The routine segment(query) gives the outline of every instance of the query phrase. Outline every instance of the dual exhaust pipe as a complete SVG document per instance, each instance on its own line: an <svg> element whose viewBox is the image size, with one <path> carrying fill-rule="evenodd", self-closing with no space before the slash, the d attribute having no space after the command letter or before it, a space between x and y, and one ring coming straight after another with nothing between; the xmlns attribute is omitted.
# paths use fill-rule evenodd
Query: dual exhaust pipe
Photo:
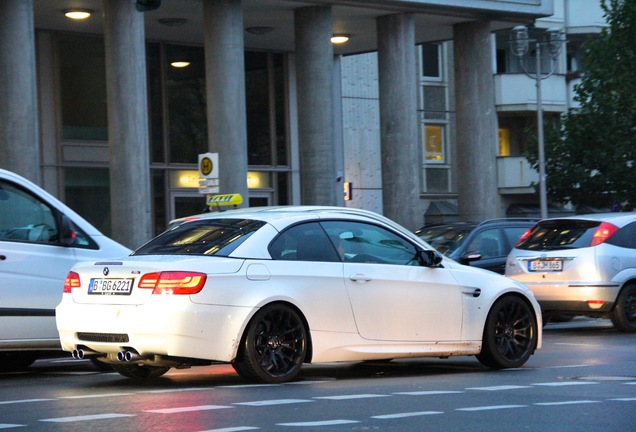
<svg viewBox="0 0 636 432"><path fill-rule="evenodd" d="M79 360L91 358L102 357L106 356L106 354L82 348L77 348L72 351L72 355L73 359ZM142 356L135 351L125 350L117 353L116 357L117 361L122 362L129 362L147 359L147 356Z"/></svg>

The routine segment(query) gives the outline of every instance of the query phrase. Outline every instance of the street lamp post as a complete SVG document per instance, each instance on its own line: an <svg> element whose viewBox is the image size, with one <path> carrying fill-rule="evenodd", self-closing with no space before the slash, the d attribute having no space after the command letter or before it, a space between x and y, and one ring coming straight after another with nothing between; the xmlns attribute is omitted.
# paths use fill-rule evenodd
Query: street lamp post
<svg viewBox="0 0 636 432"><path fill-rule="evenodd" d="M511 38L511 51L518 58L522 70L529 77L535 80L537 105L537 129L538 151L539 181L540 214L542 219L546 219L548 215L547 206L547 197L545 164L542 96L541 81L548 78L554 73L555 69L556 60L560 54L562 45L565 41L561 37L561 30L556 28L550 28L545 31L545 36L543 40L534 39L530 39L527 27L523 26L517 26L512 29ZM526 69L524 60L527 58L531 44L535 45L535 59L536 65L534 74ZM551 60L549 71L542 73L542 52L546 47Z"/></svg>

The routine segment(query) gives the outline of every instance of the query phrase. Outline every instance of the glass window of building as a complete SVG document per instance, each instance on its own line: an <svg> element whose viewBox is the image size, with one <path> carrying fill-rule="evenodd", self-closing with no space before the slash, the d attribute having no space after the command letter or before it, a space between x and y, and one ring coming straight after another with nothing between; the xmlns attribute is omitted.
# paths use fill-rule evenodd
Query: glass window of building
<svg viewBox="0 0 636 432"><path fill-rule="evenodd" d="M207 135L205 73L205 62L203 48L171 45L165 45L166 71L166 82L167 118L169 142L169 161L173 163L198 163L198 154L208 152Z"/></svg>
<svg viewBox="0 0 636 432"><path fill-rule="evenodd" d="M107 107L104 43L102 38L71 35L58 35L57 45L60 73L60 87L62 118L62 129L61 134L63 140L108 140Z"/></svg>

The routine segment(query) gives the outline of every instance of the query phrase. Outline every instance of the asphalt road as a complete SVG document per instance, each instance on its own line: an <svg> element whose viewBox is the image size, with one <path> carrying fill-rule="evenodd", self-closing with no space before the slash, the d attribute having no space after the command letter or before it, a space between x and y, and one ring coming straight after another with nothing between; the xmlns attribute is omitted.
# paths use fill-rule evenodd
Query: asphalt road
<svg viewBox="0 0 636 432"><path fill-rule="evenodd" d="M184 432L215 431L234 432L254 430L269 431L584 431L632 431L636 424L636 334L623 334L614 330L609 321L578 319L573 322L547 325L544 334L544 347L521 369L493 371L484 368L472 357L347 364L310 365L304 368L298 381L281 385L250 385L237 376L229 365L220 365L172 371L157 380L141 382L97 370L90 362L61 359L39 360L27 371L0 374L0 429L26 431L139 431Z"/></svg>

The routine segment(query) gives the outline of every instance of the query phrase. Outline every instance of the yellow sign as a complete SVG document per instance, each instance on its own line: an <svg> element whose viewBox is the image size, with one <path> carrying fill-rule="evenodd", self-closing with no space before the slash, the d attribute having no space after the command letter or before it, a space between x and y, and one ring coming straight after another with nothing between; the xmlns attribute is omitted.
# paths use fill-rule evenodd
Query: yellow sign
<svg viewBox="0 0 636 432"><path fill-rule="evenodd" d="M201 172L205 178L206 177L212 172L213 167L213 163L211 159L206 157L205 157L201 159L200 168Z"/></svg>
<svg viewBox="0 0 636 432"><path fill-rule="evenodd" d="M199 177L207 179L212 178L219 178L218 157L218 153L204 153L198 155L198 159Z"/></svg>
<svg viewBox="0 0 636 432"><path fill-rule="evenodd" d="M208 195L206 200L208 206L216 205L220 206L231 205L240 205L243 201L241 194L219 194L217 195Z"/></svg>

